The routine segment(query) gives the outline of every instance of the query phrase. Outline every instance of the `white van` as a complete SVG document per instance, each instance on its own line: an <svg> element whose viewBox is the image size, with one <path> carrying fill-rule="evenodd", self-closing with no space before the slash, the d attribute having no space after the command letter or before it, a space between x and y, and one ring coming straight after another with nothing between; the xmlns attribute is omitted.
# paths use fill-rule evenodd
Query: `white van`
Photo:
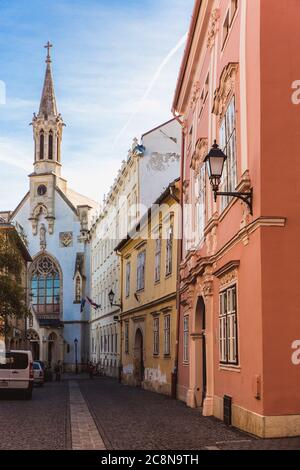
<svg viewBox="0 0 300 470"><path fill-rule="evenodd" d="M34 378L32 353L31 351L23 350L0 351L0 391L11 391L13 390L22 392L25 398L29 400L32 398L32 394Z"/></svg>

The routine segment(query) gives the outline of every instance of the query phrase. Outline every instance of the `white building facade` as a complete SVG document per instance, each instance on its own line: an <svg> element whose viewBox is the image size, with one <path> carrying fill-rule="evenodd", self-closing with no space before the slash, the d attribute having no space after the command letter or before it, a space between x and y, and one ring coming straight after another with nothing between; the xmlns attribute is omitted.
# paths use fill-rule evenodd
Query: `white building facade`
<svg viewBox="0 0 300 470"><path fill-rule="evenodd" d="M52 366L59 360L63 362L66 370L80 369L89 359L89 333L88 322L90 313L88 303L82 309L82 299L89 293L90 275L90 247L87 240L92 218L99 204L69 189L66 181L61 175L61 147L64 124L61 115L57 110L51 66L50 50L51 46L48 42L48 53L46 61L46 73L39 111L32 120L34 144L34 171L29 175L30 187L28 192L11 215L10 221L21 226L27 238L29 251L33 259L28 278L28 294L31 300L32 318L27 320L27 334L35 359L43 360Z"/></svg>
<svg viewBox="0 0 300 470"><path fill-rule="evenodd" d="M115 249L120 240L125 237L130 230L169 184L180 175L181 128L177 120L173 119L144 134L139 145L137 138L134 140L126 161L123 161L122 166L107 197L104 202L100 215L94 223L90 232L91 260L91 290L92 300L102 307L92 310L90 321L90 357L93 362L101 365L106 375L119 376L120 342L120 330L119 315L121 307L121 273L122 267ZM110 291L114 293L113 305L111 305L109 298Z"/></svg>
<svg viewBox="0 0 300 470"><path fill-rule="evenodd" d="M120 265L119 258L114 250L121 235L127 233L128 223L132 223L137 218L133 216L130 222L127 207L133 205L137 208L138 196L138 158L133 150L137 142L135 142L131 151L129 151L127 160L123 162L122 166L108 195L105 199L100 215L92 226L90 233L91 259L91 290L92 300L102 307L96 309L92 309L90 321L90 357L93 362L101 365L106 375L117 377L119 373L120 326L118 319L121 295L120 288ZM113 305L109 302L109 294L112 290L114 294Z"/></svg>

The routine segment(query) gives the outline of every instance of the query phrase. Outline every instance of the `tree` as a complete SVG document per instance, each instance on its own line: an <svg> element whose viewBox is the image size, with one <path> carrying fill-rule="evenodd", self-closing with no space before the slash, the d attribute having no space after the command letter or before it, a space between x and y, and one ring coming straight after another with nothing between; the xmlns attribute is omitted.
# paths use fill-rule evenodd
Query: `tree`
<svg viewBox="0 0 300 470"><path fill-rule="evenodd" d="M30 314L30 313L26 305L26 294L23 286L22 285L22 275L24 267L24 263L18 244L18 236L14 230L9 229L0 231L0 335L4 336L6 344L7 340L7 335L10 330L10 320L14 318L23 318Z"/></svg>

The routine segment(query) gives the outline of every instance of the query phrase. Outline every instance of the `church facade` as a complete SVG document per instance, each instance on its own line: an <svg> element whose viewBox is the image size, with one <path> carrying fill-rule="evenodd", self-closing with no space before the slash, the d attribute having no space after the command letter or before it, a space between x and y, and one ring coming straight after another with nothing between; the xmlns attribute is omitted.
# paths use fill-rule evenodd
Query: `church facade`
<svg viewBox="0 0 300 470"><path fill-rule="evenodd" d="M10 217L10 221L21 226L28 240L28 248L33 260L28 272L28 295L31 307L32 315L27 324L27 338L30 343L34 358L42 360L53 366L59 359L63 362L66 370L73 370L88 361L89 345L88 321L90 313L88 304L81 301L89 292L90 254L88 236L92 218L97 210L97 203L69 189L67 182L61 175L62 162L61 151L64 123L61 115L57 109L51 65L50 49L51 45L47 43L46 71L40 106L38 114L34 114L32 122L34 143L34 170L29 176L29 190Z"/></svg>

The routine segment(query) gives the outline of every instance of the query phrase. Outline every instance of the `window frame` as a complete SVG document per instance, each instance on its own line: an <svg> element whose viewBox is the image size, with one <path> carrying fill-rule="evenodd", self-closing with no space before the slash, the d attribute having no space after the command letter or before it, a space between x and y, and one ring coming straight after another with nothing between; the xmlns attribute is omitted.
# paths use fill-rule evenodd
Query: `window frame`
<svg viewBox="0 0 300 470"><path fill-rule="evenodd" d="M136 286L137 292L143 291L145 289L145 285L146 257L146 250L143 250L138 253L137 258L137 279ZM141 259L143 259L143 263L140 262Z"/></svg>
<svg viewBox="0 0 300 470"><path fill-rule="evenodd" d="M130 296L130 289L131 271L131 263L129 260L126 264L126 268L125 283L125 294L126 298L129 298Z"/></svg>
<svg viewBox="0 0 300 470"><path fill-rule="evenodd" d="M239 355L238 332L238 317L237 284L235 283L221 290L219 294L219 361L221 365L230 366L239 366ZM234 295L228 296L229 293Z"/></svg>
<svg viewBox="0 0 300 470"><path fill-rule="evenodd" d="M173 249L174 229L174 225L172 221L167 231L166 246L166 277L170 276L172 274L173 270Z"/></svg>
<svg viewBox="0 0 300 470"><path fill-rule="evenodd" d="M169 313L165 315L164 316L164 356L170 356L171 354L171 314Z"/></svg>
<svg viewBox="0 0 300 470"><path fill-rule="evenodd" d="M153 318L153 356L158 356L160 352L159 342L160 336L160 323L158 315Z"/></svg>
<svg viewBox="0 0 300 470"><path fill-rule="evenodd" d="M129 320L127 320L125 321L124 338L124 350L125 354L129 354Z"/></svg>
<svg viewBox="0 0 300 470"><path fill-rule="evenodd" d="M156 237L155 244L155 265L154 282L156 283L160 282L161 278L161 265L162 245L162 241L160 233L157 239ZM159 244L159 249L158 247Z"/></svg>
<svg viewBox="0 0 300 470"><path fill-rule="evenodd" d="M189 314L187 314L183 316L183 362L186 364L190 363L189 362Z"/></svg>
<svg viewBox="0 0 300 470"><path fill-rule="evenodd" d="M227 157L227 159L224 164L223 172L220 185L220 191L225 192L234 192L236 189L238 177L237 172L237 134L236 111L236 101L235 94L233 94L229 101L225 112L220 124L219 131L219 135L220 147ZM232 196L225 196L221 198L220 207L221 205L221 211L225 210L233 198Z"/></svg>

